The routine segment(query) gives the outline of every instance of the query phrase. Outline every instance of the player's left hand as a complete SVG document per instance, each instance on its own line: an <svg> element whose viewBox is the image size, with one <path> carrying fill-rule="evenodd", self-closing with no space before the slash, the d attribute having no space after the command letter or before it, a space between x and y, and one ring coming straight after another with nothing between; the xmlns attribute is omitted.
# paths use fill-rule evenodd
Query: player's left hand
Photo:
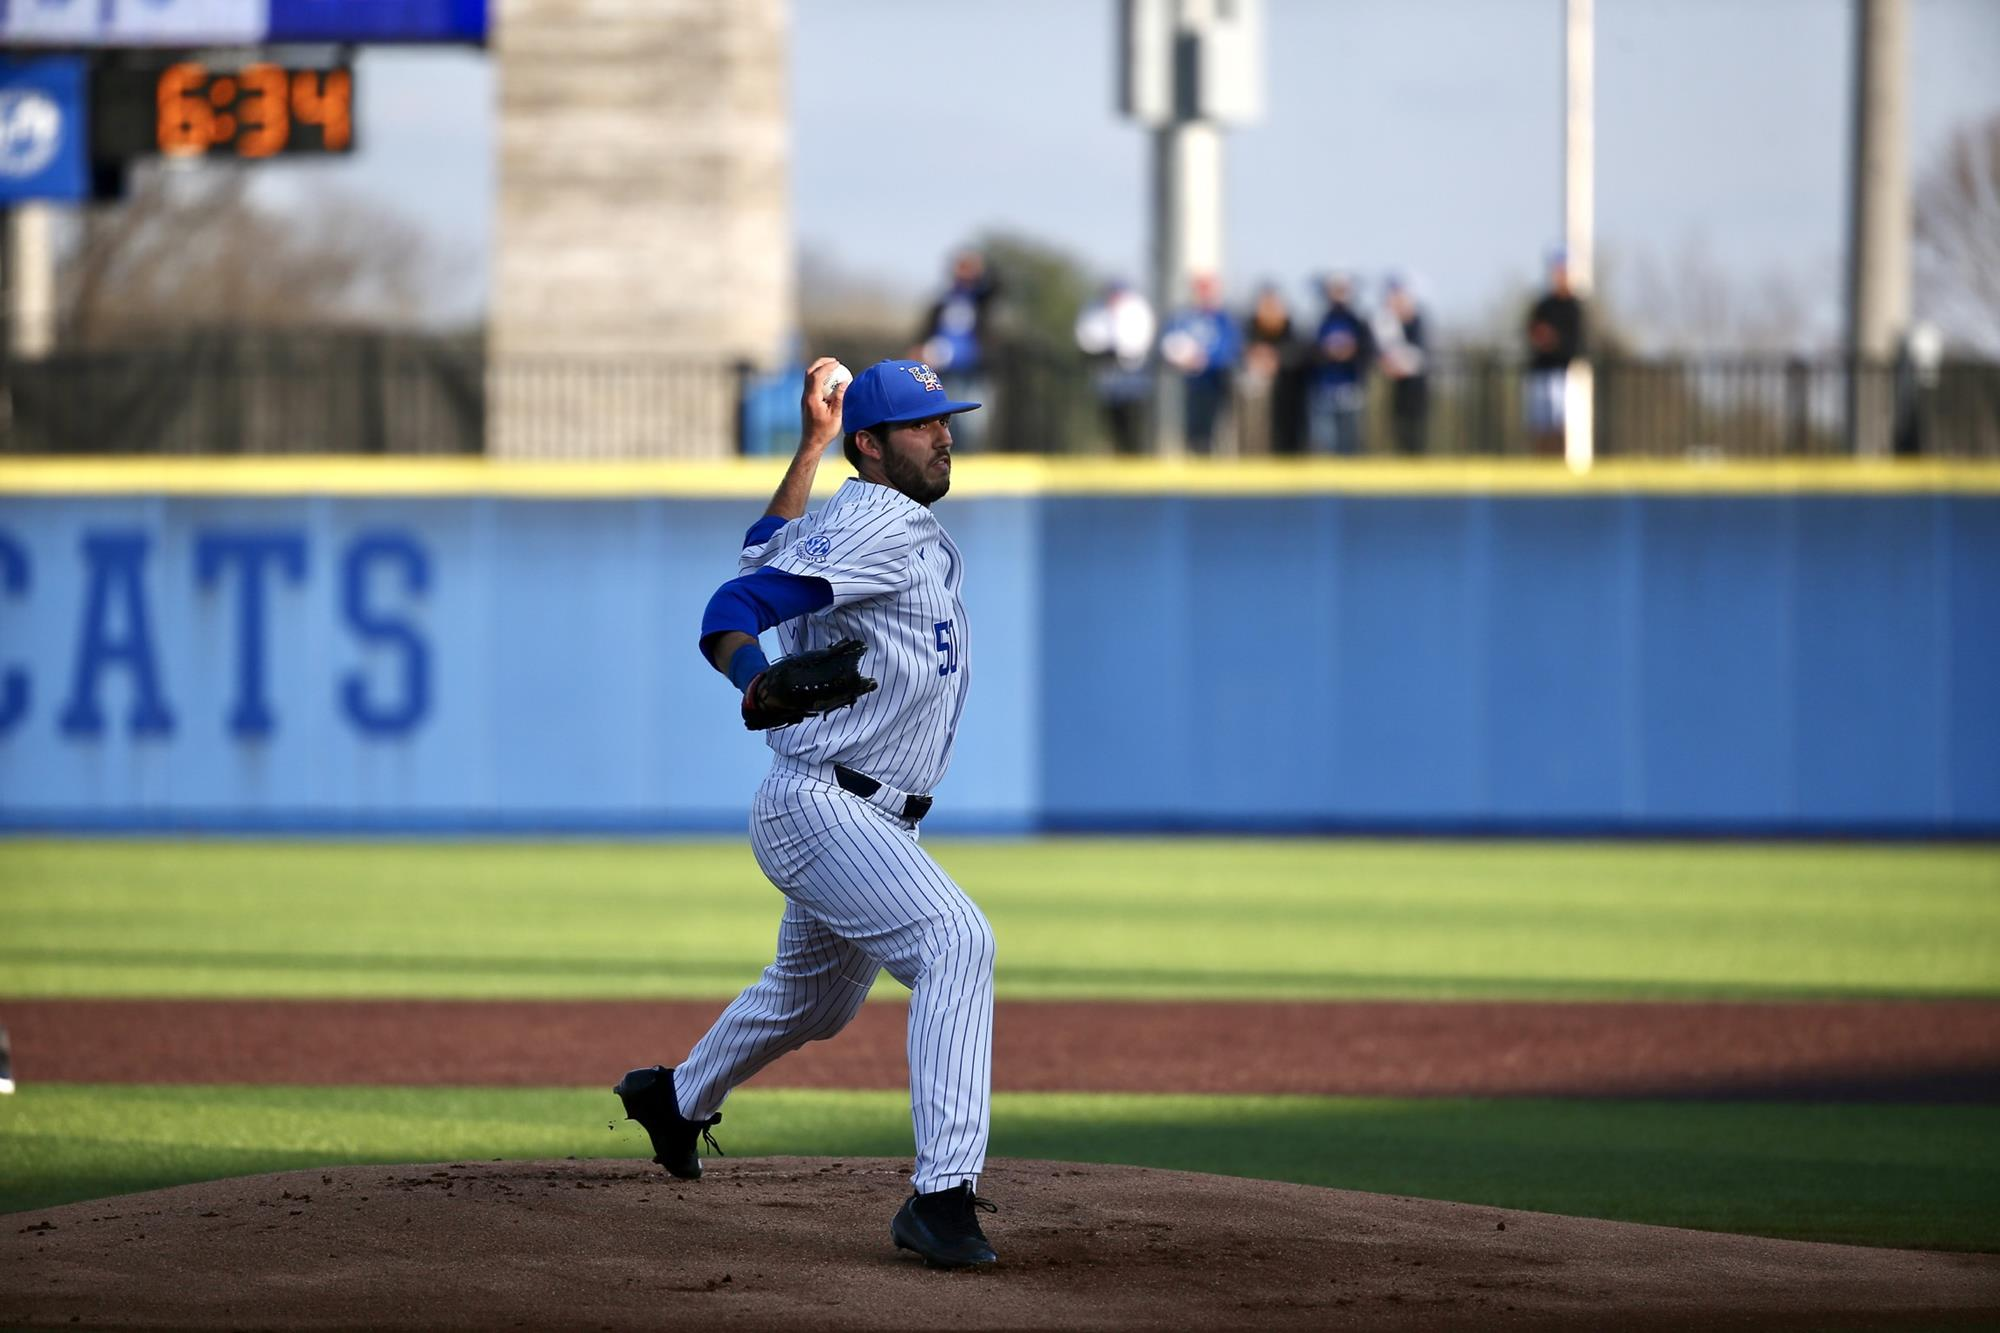
<svg viewBox="0 0 2000 1333"><path fill-rule="evenodd" d="M801 401L801 447L823 448L841 434L842 408L848 385L844 383L836 387L831 397L824 396L824 378L838 363L838 359L827 355L816 360L807 369Z"/></svg>
<svg viewBox="0 0 2000 1333"><path fill-rule="evenodd" d="M862 675L857 667L866 647L860 640L848 639L827 648L806 651L778 660L754 678L743 696L742 712L745 725L750 730L764 730L791 725L806 718L852 705L860 697L878 688L875 679Z"/></svg>

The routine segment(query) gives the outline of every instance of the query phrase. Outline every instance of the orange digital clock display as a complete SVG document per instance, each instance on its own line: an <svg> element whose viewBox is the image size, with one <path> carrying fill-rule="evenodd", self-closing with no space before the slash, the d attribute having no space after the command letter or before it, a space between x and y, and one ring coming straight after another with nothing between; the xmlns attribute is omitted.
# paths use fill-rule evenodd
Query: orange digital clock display
<svg viewBox="0 0 2000 1333"><path fill-rule="evenodd" d="M290 70L271 63L252 64L235 71L217 72L193 62L180 62L159 71L155 91L157 152L175 158L226 152L248 160L299 151L341 153L351 151L353 139L352 74L348 68Z"/></svg>

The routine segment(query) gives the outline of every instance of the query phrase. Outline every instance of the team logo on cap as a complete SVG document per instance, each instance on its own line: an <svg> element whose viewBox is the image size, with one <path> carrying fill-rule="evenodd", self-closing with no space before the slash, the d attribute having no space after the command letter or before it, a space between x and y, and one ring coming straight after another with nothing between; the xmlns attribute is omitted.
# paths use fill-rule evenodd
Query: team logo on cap
<svg viewBox="0 0 2000 1333"><path fill-rule="evenodd" d="M943 387L937 374L929 365L919 364L902 367L927 391L943 392Z"/></svg>

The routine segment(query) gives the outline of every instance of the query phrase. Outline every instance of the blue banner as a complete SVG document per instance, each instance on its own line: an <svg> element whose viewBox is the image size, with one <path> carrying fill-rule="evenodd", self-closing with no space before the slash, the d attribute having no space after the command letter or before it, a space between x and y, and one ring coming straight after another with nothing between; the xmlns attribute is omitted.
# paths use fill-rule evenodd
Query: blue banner
<svg viewBox="0 0 2000 1333"><path fill-rule="evenodd" d="M83 61L69 56L19 61L0 59L0 205L31 200L82 200L90 195L89 140L85 106L86 71Z"/></svg>
<svg viewBox="0 0 2000 1333"><path fill-rule="evenodd" d="M15 46L95 46L128 47L210 45L252 45L282 41L381 43L484 43L488 30L488 0L0 0L0 42Z"/></svg>
<svg viewBox="0 0 2000 1333"><path fill-rule="evenodd" d="M456 42L483 43L487 35L487 0L269 0L269 39L273 41L422 42Z"/></svg>

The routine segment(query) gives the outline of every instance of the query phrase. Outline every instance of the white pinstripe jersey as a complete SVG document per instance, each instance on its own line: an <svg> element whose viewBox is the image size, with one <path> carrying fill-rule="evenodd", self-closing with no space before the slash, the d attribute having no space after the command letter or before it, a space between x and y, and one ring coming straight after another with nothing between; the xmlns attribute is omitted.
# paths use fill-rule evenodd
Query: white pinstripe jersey
<svg viewBox="0 0 2000 1333"><path fill-rule="evenodd" d="M887 486L852 478L820 509L784 525L763 544L742 551L740 573L763 567L826 580L833 590L833 606L778 626L780 648L787 655L857 637L868 646L859 668L880 686L850 707L767 732L767 743L779 754L815 763L840 763L907 793L928 793L946 773L969 680L969 631L960 592L963 572L960 553L929 509Z"/></svg>

